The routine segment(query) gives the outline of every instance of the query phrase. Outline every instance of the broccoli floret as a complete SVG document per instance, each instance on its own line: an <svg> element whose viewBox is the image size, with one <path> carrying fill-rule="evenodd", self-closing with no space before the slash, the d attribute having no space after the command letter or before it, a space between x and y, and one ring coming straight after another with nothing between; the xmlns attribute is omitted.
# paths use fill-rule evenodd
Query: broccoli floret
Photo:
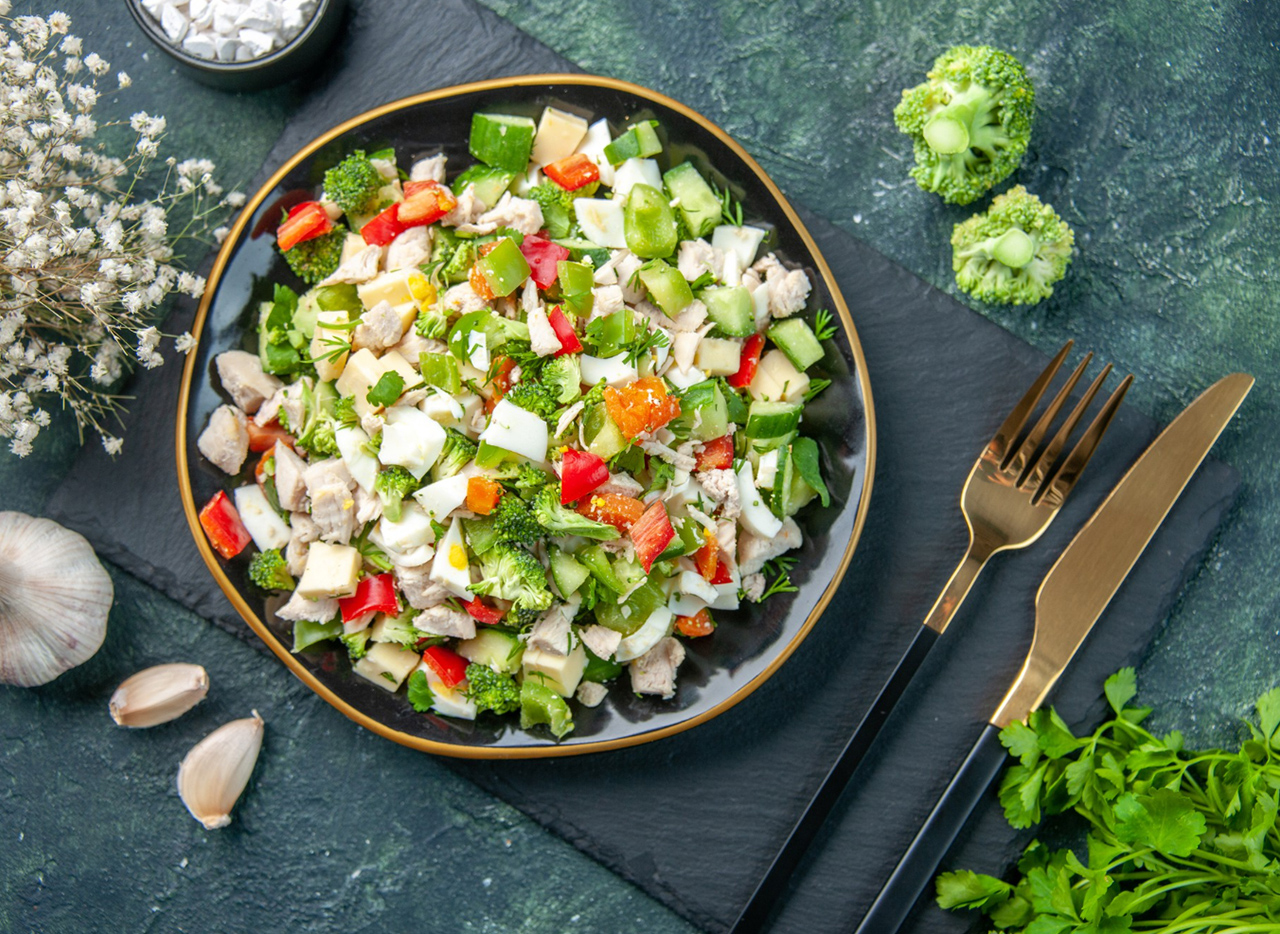
<svg viewBox="0 0 1280 934"><path fill-rule="evenodd" d="M291 249L284 251L283 255L294 274L309 284L314 285L332 274L338 267L347 230L343 225L337 224L329 233L296 243Z"/></svg>
<svg viewBox="0 0 1280 934"><path fill-rule="evenodd" d="M334 403L332 416L335 423L346 427L357 427L360 423L360 418L355 409L355 402L354 397L344 396L338 398Z"/></svg>
<svg viewBox="0 0 1280 934"><path fill-rule="evenodd" d="M531 464L526 463L521 465L517 474L510 483L515 489L521 498L527 501L532 501L545 485L553 481L551 475Z"/></svg>
<svg viewBox="0 0 1280 934"><path fill-rule="evenodd" d="M466 672L467 688L467 695L475 705L478 712L489 710L497 714L505 714L520 709L520 688L510 675L495 671L487 666L473 663L467 666Z"/></svg>
<svg viewBox="0 0 1280 934"><path fill-rule="evenodd" d="M304 413L303 422L296 436L296 446L314 455L336 456L338 451L334 434L335 423L318 390L313 390L309 381L303 380L302 385Z"/></svg>
<svg viewBox="0 0 1280 934"><path fill-rule="evenodd" d="M367 627L359 631L339 636L340 640L347 649L350 659L354 662L365 656L367 652L370 631Z"/></svg>
<svg viewBox="0 0 1280 934"><path fill-rule="evenodd" d="M448 329L448 323L446 315L433 307L421 311L415 323L415 331L421 336L428 339L444 339Z"/></svg>
<svg viewBox="0 0 1280 934"><path fill-rule="evenodd" d="M593 386L583 397L584 409L589 409L596 405L603 404L604 400L604 392L607 387L606 383L603 379Z"/></svg>
<svg viewBox="0 0 1280 934"><path fill-rule="evenodd" d="M385 180L362 150L357 150L335 166L326 171L324 178L324 196L348 214L367 213L374 205L374 200Z"/></svg>
<svg viewBox="0 0 1280 934"><path fill-rule="evenodd" d="M474 592L513 601L512 611L520 624L531 623L535 615L549 608L554 599L549 589L544 568L533 555L511 543L503 542L492 547L482 556L480 570L483 579L471 586Z"/></svg>
<svg viewBox="0 0 1280 934"><path fill-rule="evenodd" d="M969 204L1016 170L1029 141L1034 108L1034 88L1024 68L1011 54L985 46L955 46L936 60L926 82L905 91L893 114L898 128L913 139L916 164L911 173L922 189L940 194L947 203Z"/></svg>
<svg viewBox="0 0 1280 934"><path fill-rule="evenodd" d="M1053 209L1020 186L996 197L987 211L955 226L952 237L953 265L959 287L981 301L1008 304L1033 304L1051 295L1053 284L1062 278L1072 255L1074 234Z"/></svg>
<svg viewBox="0 0 1280 934"><path fill-rule="evenodd" d="M383 515L392 522L399 522L402 514L402 501L406 495L418 488L419 483L407 469L401 466L391 466L380 471L375 480L374 489L383 503Z"/></svg>
<svg viewBox="0 0 1280 934"><path fill-rule="evenodd" d="M432 469L432 477L435 482L455 475L474 459L477 452L477 445L456 429L446 428L446 440L441 454Z"/></svg>
<svg viewBox="0 0 1280 934"><path fill-rule="evenodd" d="M538 203L542 210L544 226L553 239L561 239L571 236L576 227L576 214L573 204L576 193L567 191L553 183L544 183L530 189L528 197Z"/></svg>
<svg viewBox="0 0 1280 934"><path fill-rule="evenodd" d="M251 580L259 587L265 590L292 591L296 583L288 571L287 564L279 548L256 553L251 560L248 571Z"/></svg>
<svg viewBox="0 0 1280 934"><path fill-rule="evenodd" d="M546 535L523 500L517 495L507 494L502 496L497 505L490 514L493 524L494 541L515 543L530 547Z"/></svg>
<svg viewBox="0 0 1280 934"><path fill-rule="evenodd" d="M412 608L406 608L405 612L396 617L388 617L382 625L380 639L413 648L423 639L428 638L428 634L417 629L413 624L413 620L420 612Z"/></svg>
<svg viewBox="0 0 1280 934"><path fill-rule="evenodd" d="M580 399L581 368L578 356L573 354L565 354L546 362L540 374L540 380L559 405L569 405Z"/></svg>
<svg viewBox="0 0 1280 934"><path fill-rule="evenodd" d="M614 526L587 518L562 505L560 501L560 484L554 483L546 486L540 491L534 501L533 508L534 516L538 523L553 536L575 535L601 541L616 540L619 536L619 532Z"/></svg>
<svg viewBox="0 0 1280 934"><path fill-rule="evenodd" d="M537 415L545 420L554 420L559 406L556 396L540 381L525 379L511 389L505 396L511 403Z"/></svg>

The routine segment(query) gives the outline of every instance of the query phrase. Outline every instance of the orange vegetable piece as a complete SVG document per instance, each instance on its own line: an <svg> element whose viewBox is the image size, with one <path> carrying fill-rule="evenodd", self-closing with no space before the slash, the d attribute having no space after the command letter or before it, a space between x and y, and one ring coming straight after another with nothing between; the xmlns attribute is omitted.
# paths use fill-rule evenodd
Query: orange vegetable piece
<svg viewBox="0 0 1280 934"><path fill-rule="evenodd" d="M630 530L631 525L643 515L646 507L640 500L620 494L606 493L593 494L579 502L576 511L585 517L612 525L624 533Z"/></svg>
<svg viewBox="0 0 1280 934"><path fill-rule="evenodd" d="M466 505L468 509L480 515L488 515L496 506L503 493L503 488L499 483L486 477L474 476L468 479L466 501Z"/></svg>
<svg viewBox="0 0 1280 934"><path fill-rule="evenodd" d="M469 272L468 279L473 290L479 297L485 301L493 301L495 296L482 273L478 263L472 266Z"/></svg>
<svg viewBox="0 0 1280 934"><path fill-rule="evenodd" d="M681 413L679 400L667 393L665 383L657 377L643 377L621 390L610 387L605 389L605 401L608 414L625 437L633 438L645 431L652 432L665 425Z"/></svg>
<svg viewBox="0 0 1280 934"><path fill-rule="evenodd" d="M677 616L675 622L675 630L688 637L700 637L709 635L715 630L715 624L705 607L692 616Z"/></svg>
<svg viewBox="0 0 1280 934"><path fill-rule="evenodd" d="M703 528L704 544L694 553L694 563L700 575L709 582L715 578L719 561L719 547L717 538L709 529Z"/></svg>

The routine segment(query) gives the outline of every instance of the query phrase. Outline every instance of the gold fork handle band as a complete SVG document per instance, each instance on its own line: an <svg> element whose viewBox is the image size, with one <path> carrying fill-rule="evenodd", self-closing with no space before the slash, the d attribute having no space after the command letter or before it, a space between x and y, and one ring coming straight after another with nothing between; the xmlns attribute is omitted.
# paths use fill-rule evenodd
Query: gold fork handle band
<svg viewBox="0 0 1280 934"><path fill-rule="evenodd" d="M922 624L940 634L944 632L965 598L982 569L996 549L971 534L970 542L965 554Z"/></svg>

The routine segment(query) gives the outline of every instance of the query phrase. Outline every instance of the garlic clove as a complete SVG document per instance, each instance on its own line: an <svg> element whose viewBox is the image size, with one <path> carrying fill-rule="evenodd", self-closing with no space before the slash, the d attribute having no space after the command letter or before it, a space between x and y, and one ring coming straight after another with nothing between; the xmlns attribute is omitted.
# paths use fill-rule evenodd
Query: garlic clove
<svg viewBox="0 0 1280 934"><path fill-rule="evenodd" d="M117 725L133 728L148 727L168 722L182 715L204 699L209 687L208 675L203 667L195 664L172 663L154 666L138 672L127 679L116 689L109 702L111 716Z"/></svg>
<svg viewBox="0 0 1280 934"><path fill-rule="evenodd" d="M229 722L212 732L191 749L180 765L177 778L178 793L193 817L207 829L221 828L230 824L230 812L245 787L254 768L262 743L264 723L255 709L250 717Z"/></svg>
<svg viewBox="0 0 1280 934"><path fill-rule="evenodd" d="M113 583L84 537L50 520L11 511L0 511L0 682L29 687L45 683L89 659L102 644L113 596Z"/></svg>

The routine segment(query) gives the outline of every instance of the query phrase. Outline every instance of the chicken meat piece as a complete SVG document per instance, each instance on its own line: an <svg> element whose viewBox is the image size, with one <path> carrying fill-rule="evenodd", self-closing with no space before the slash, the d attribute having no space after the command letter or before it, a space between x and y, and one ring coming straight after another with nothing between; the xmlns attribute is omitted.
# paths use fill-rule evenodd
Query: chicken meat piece
<svg viewBox="0 0 1280 934"><path fill-rule="evenodd" d="M383 511L383 504L380 498L375 494L367 492L358 485L354 492L355 506L355 521L358 526L362 527L368 523L382 517Z"/></svg>
<svg viewBox="0 0 1280 934"><path fill-rule="evenodd" d="M356 350L367 347L377 355L394 346L402 339L404 329L400 314L387 300L383 300L361 315L360 322L354 330L351 349Z"/></svg>
<svg viewBox="0 0 1280 934"><path fill-rule="evenodd" d="M672 341L671 358L676 368L682 371L688 371L694 364L697 348L703 337L696 331L677 331L674 340Z"/></svg>
<svg viewBox="0 0 1280 934"><path fill-rule="evenodd" d="M695 299L682 310L668 325L674 331L683 333L700 331L704 327L708 314L705 304L699 300Z"/></svg>
<svg viewBox="0 0 1280 934"><path fill-rule="evenodd" d="M760 602L766 587L766 581L763 574L759 572L742 577L741 586L744 597L752 602Z"/></svg>
<svg viewBox="0 0 1280 934"><path fill-rule="evenodd" d="M465 611L456 610L442 603L425 609L413 619L413 624L417 629L431 634L462 639L472 639L476 636L475 620Z"/></svg>
<svg viewBox="0 0 1280 934"><path fill-rule="evenodd" d="M305 394L313 390L313 380L309 377L304 377L285 388L279 411L276 416L287 429L296 432L300 430L304 424L306 415Z"/></svg>
<svg viewBox="0 0 1280 934"><path fill-rule="evenodd" d="M356 501L353 492L354 484L344 464L339 459L330 459L309 466L304 474L311 506L311 517L316 525L321 539L332 543L347 544L354 530Z"/></svg>
<svg viewBox="0 0 1280 934"><path fill-rule="evenodd" d="M300 512L305 506L307 490L304 475L308 465L284 441L277 441L274 447L275 474L274 478L278 500L281 507L292 512Z"/></svg>
<svg viewBox="0 0 1280 934"><path fill-rule="evenodd" d="M409 181L435 181L442 184L446 179L446 172L447 156L443 153L418 160L410 167Z"/></svg>
<svg viewBox="0 0 1280 934"><path fill-rule="evenodd" d="M443 603L452 596L447 588L429 579L430 565L426 564L416 567L395 566L394 571L395 579L404 597L411 607L421 610L427 610Z"/></svg>
<svg viewBox="0 0 1280 934"><path fill-rule="evenodd" d="M802 544L803 536L798 526L792 518L788 517L783 522L782 527L778 534L770 539L761 538L743 529L738 541L738 559L739 571L744 576L759 572L766 562Z"/></svg>
<svg viewBox="0 0 1280 934"><path fill-rule="evenodd" d="M696 460L691 454L679 452L656 440L646 440L640 442L639 446L648 454L659 457L673 466L679 471L692 472L696 464Z"/></svg>
<svg viewBox="0 0 1280 934"><path fill-rule="evenodd" d="M360 284L368 281L377 276L382 257L382 246L367 245L343 259L333 273L318 284L322 286L341 284Z"/></svg>
<svg viewBox="0 0 1280 934"><path fill-rule="evenodd" d="M431 239L430 228L426 226L415 226L406 230L394 238L387 248L385 266L387 271L416 267L429 260L431 255Z"/></svg>
<svg viewBox="0 0 1280 934"><path fill-rule="evenodd" d="M428 353L447 352L447 346L442 342L430 340L421 336L412 327L403 334L400 341L392 348L404 358L409 361L419 361L421 353Z"/></svg>
<svg viewBox="0 0 1280 934"><path fill-rule="evenodd" d="M292 536L284 551L284 556L289 573L296 578L300 578L305 571L306 564L309 553L310 543L298 540Z"/></svg>
<svg viewBox="0 0 1280 934"><path fill-rule="evenodd" d="M659 695L665 699L674 696L676 670L683 661L686 653L683 645L673 637L666 636L647 652L629 664L632 688L635 693Z"/></svg>
<svg viewBox="0 0 1280 934"><path fill-rule="evenodd" d="M567 656L570 650L571 616L565 611L566 605L562 604L551 609L540 617L528 634L527 647L558 656Z"/></svg>
<svg viewBox="0 0 1280 934"><path fill-rule="evenodd" d="M623 255L619 258L615 268L618 278L618 283L622 290L624 299L628 303L634 304L644 299L646 294L646 289L635 275L645 261L626 250Z"/></svg>
<svg viewBox="0 0 1280 934"><path fill-rule="evenodd" d="M622 638L621 633L601 625L594 625L583 628L580 632L581 639L588 649L601 659L609 659L616 651Z"/></svg>
<svg viewBox="0 0 1280 934"><path fill-rule="evenodd" d="M302 621L325 622L331 619L337 614L339 609L337 600L333 598L323 598L315 600L311 600L302 596L295 591L288 601L274 612L279 619L291 621Z"/></svg>
<svg viewBox="0 0 1280 934"><path fill-rule="evenodd" d="M608 691L601 683L587 681L580 683L575 693L575 697L579 703L588 708L593 708L599 705L607 695Z"/></svg>
<svg viewBox="0 0 1280 934"><path fill-rule="evenodd" d="M287 395L288 387L282 385L261 405L252 417L252 421L259 426L266 426L277 420L279 414Z"/></svg>
<svg viewBox="0 0 1280 934"><path fill-rule="evenodd" d="M454 208L440 219L441 226L458 227L474 223L485 211L488 207L476 195L474 185L468 184L464 190L457 197L457 202Z"/></svg>
<svg viewBox="0 0 1280 934"><path fill-rule="evenodd" d="M559 353L562 349L562 345L549 321L547 313L543 307L539 305L527 313L527 324L529 329L531 350L540 357L550 356Z"/></svg>
<svg viewBox="0 0 1280 934"><path fill-rule="evenodd" d="M291 514L289 520L292 538L303 543L310 543L319 539L319 529L308 513L299 511Z"/></svg>
<svg viewBox="0 0 1280 934"><path fill-rule="evenodd" d="M197 447L206 458L225 473L232 475L239 473L248 453L248 435L245 416L239 409L229 405L221 405L211 414L208 425L198 438Z"/></svg>
<svg viewBox="0 0 1280 934"><path fill-rule="evenodd" d="M247 414L253 414L284 385L274 376L264 372L259 355L237 350L221 353L214 360L222 387L229 393L237 406Z"/></svg>
<svg viewBox="0 0 1280 934"><path fill-rule="evenodd" d="M721 514L726 519L736 518L741 512L740 496L735 475L731 469L714 469L698 472L696 476L699 482L710 497L720 504Z"/></svg>
<svg viewBox="0 0 1280 934"><path fill-rule="evenodd" d="M484 309L488 307L489 303L475 292L469 282L464 282L453 286L444 293L440 300L440 310L450 317Z"/></svg>
<svg viewBox="0 0 1280 934"><path fill-rule="evenodd" d="M776 318L788 317L803 309L811 290L811 283L806 273L801 269L788 270L779 262L774 254L770 253L754 267L758 272L763 272L768 294L770 313Z"/></svg>
<svg viewBox="0 0 1280 934"><path fill-rule="evenodd" d="M516 230L526 236L535 234L545 225L541 207L536 201L515 197L509 192L505 192L497 204L483 214L474 224L458 225L458 232L491 233L500 227Z"/></svg>
<svg viewBox="0 0 1280 934"><path fill-rule="evenodd" d="M624 308L623 289L617 285L603 285L592 288L593 300L591 314L592 319L606 316Z"/></svg>
<svg viewBox="0 0 1280 934"><path fill-rule="evenodd" d="M601 494L611 493L638 499L644 489L643 485L626 473L611 473L608 479L594 492Z"/></svg>
<svg viewBox="0 0 1280 934"><path fill-rule="evenodd" d="M724 259L723 252L717 250L704 239L682 241L679 246L677 265L680 272L686 280L693 282L706 273L711 273L716 280L721 277Z"/></svg>

